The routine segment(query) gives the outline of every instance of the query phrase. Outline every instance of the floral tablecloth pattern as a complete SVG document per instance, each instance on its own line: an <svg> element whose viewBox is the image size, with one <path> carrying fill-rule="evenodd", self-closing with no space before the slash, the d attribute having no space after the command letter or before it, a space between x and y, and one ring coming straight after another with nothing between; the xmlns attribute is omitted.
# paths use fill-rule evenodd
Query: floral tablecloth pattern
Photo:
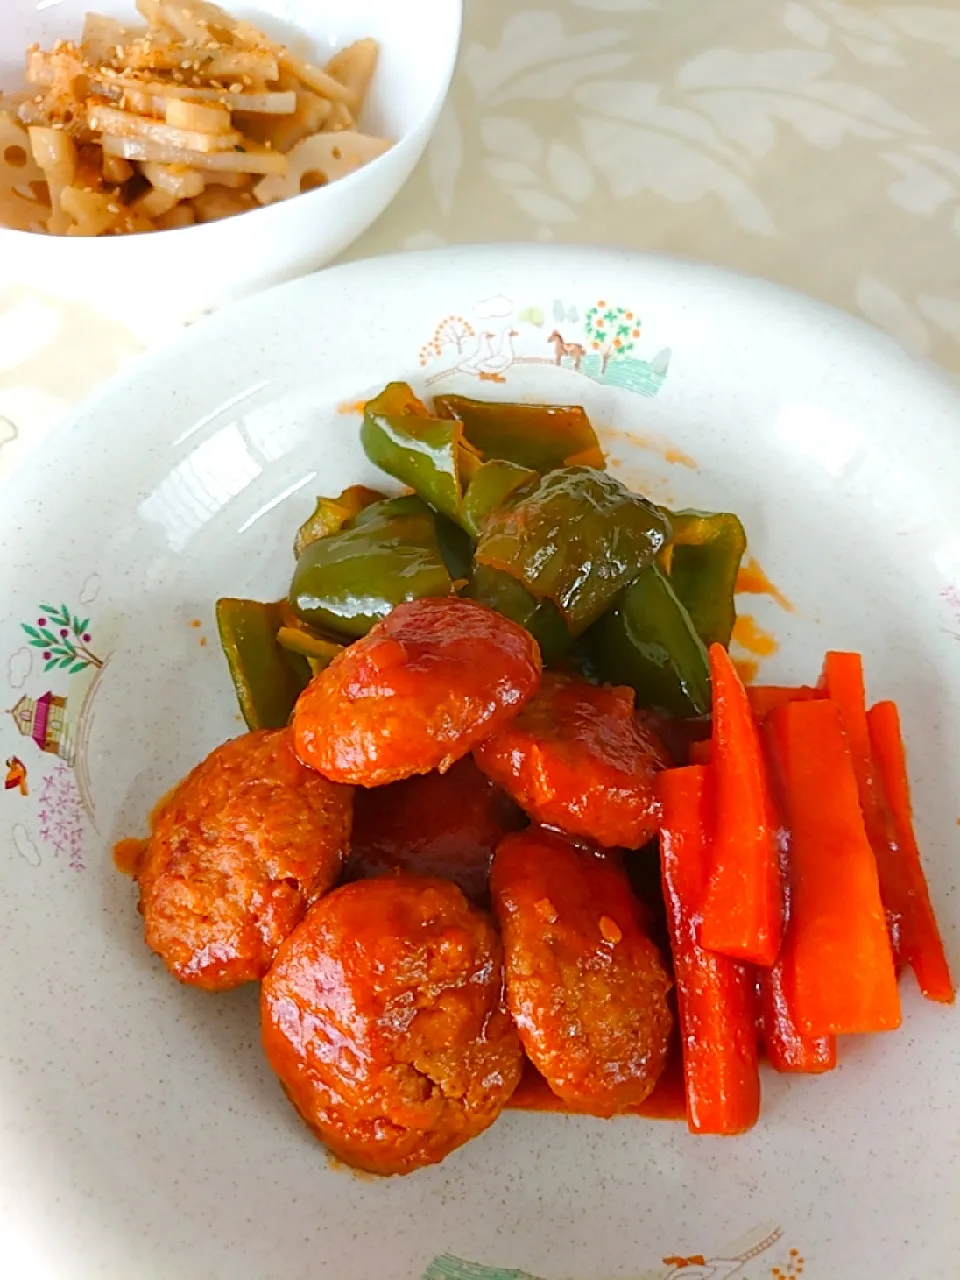
<svg viewBox="0 0 960 1280"><path fill-rule="evenodd" d="M350 258L444 244L492 241L577 242L671 252L772 279L864 316L910 348L960 372L960 128L955 89L960 75L960 5L841 0L525 0L467 0L461 57L452 92L433 142L413 179L377 225L349 251ZM44 439L70 408L143 347L145 337L81 307L22 289L4 289L0 262L0 480Z"/></svg>

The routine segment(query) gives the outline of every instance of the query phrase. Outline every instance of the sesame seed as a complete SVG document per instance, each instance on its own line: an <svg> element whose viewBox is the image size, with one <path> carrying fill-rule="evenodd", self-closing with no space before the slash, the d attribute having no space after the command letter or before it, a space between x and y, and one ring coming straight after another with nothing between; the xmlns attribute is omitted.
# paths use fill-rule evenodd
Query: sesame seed
<svg viewBox="0 0 960 1280"><path fill-rule="evenodd" d="M118 214L120 211L119 206L115 203L108 203L107 210L112 214Z"/></svg>
<svg viewBox="0 0 960 1280"><path fill-rule="evenodd" d="M182 70L188 70L191 66L191 60L187 59L182 61L181 61L179 65Z"/></svg>
<svg viewBox="0 0 960 1280"><path fill-rule="evenodd" d="M239 82L235 82L230 85L229 91L232 93L237 94L242 93L243 89L243 85Z"/></svg>

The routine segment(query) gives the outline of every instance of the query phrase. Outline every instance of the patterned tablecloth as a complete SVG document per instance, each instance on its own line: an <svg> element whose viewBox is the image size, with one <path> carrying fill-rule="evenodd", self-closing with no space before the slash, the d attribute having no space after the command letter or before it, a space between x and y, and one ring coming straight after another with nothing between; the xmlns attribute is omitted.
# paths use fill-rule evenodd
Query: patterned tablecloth
<svg viewBox="0 0 960 1280"><path fill-rule="evenodd" d="M443 244L505 240L564 241L669 251L776 280L868 318L912 349L960 372L960 127L955 94L960 65L960 5L870 0L544 0L467 0L463 45L454 87L434 140L413 179L376 226L350 250L350 258ZM143 342L114 322L23 288L3 287L0 263L0 479L38 445L74 404L140 351Z"/></svg>

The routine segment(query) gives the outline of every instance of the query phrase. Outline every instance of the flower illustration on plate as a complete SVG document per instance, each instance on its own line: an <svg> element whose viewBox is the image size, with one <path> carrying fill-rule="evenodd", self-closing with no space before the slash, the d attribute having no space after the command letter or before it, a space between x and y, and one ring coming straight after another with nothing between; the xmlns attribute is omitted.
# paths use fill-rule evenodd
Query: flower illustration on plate
<svg viewBox="0 0 960 1280"><path fill-rule="evenodd" d="M39 832L42 840L58 856L66 859L71 869L79 871L85 868L83 849L84 825L82 802L73 771L64 763L60 762L41 784L38 809Z"/></svg>

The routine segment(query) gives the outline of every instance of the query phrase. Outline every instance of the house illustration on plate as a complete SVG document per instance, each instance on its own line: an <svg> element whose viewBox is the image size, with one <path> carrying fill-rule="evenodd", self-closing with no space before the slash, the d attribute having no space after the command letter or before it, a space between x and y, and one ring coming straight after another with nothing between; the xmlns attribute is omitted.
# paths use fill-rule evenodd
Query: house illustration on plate
<svg viewBox="0 0 960 1280"><path fill-rule="evenodd" d="M68 754L64 741L67 701L49 691L35 699L24 694L10 712L20 734L32 740L41 751L66 758Z"/></svg>

